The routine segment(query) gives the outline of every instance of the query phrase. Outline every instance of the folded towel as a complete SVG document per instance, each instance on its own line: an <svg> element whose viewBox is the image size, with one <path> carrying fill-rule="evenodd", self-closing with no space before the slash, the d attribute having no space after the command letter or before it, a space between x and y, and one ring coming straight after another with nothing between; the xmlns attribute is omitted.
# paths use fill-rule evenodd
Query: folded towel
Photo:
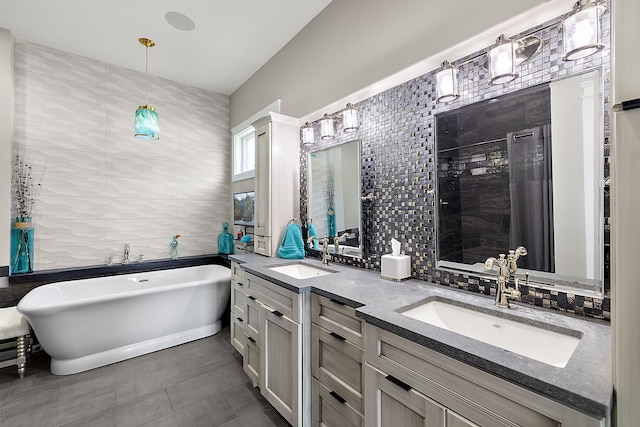
<svg viewBox="0 0 640 427"><path fill-rule="evenodd" d="M293 259L304 259L304 246L301 229L299 225L295 223L292 223L287 226L283 240L278 250L278 255L280 258Z"/></svg>
<svg viewBox="0 0 640 427"><path fill-rule="evenodd" d="M309 237L318 237L318 235L314 225L311 223L309 223L308 228ZM313 248L314 250L318 250L318 242L317 240L313 240Z"/></svg>

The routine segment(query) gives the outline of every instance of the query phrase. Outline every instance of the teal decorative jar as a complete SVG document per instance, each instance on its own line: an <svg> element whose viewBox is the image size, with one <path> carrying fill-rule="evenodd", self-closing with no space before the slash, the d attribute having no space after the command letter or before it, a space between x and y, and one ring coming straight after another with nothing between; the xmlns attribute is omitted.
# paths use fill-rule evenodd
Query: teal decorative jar
<svg viewBox="0 0 640 427"><path fill-rule="evenodd" d="M229 226L228 222L223 222L223 231L218 237L218 254L234 254L233 237L228 231L228 226Z"/></svg>
<svg viewBox="0 0 640 427"><path fill-rule="evenodd" d="M28 273L33 272L34 254L34 231L31 217L17 217L11 232L11 247L10 274Z"/></svg>

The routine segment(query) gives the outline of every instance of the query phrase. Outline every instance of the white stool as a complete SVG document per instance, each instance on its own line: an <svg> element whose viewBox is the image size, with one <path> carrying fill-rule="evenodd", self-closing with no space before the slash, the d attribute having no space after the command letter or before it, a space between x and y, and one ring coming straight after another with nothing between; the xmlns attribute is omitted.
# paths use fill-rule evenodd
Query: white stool
<svg viewBox="0 0 640 427"><path fill-rule="evenodd" d="M0 361L0 368L17 365L19 378L23 378L25 369L27 351L31 344L30 330L30 326L26 319L20 314L15 306L14 307L0 308L0 342L0 350L16 347L17 351L16 357L8 360Z"/></svg>

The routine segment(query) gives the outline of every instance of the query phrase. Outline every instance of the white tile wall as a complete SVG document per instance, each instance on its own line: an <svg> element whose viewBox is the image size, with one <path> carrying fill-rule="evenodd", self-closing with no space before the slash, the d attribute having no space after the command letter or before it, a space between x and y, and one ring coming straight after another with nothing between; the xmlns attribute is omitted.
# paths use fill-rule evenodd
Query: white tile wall
<svg viewBox="0 0 640 427"><path fill-rule="evenodd" d="M187 86L153 76L149 77L149 103L158 111L160 118L160 141L150 141L134 138L133 133L134 111L145 102L145 75L141 73L35 44L17 40L15 80L15 146L37 165L45 165L41 192L34 209L35 239L35 270L41 270L103 264L111 256L115 262L121 262L124 243L130 244L132 260L142 253L147 260L168 258L171 237L181 233L179 252L181 256L217 253L217 237L230 213L230 159L229 100L227 96Z"/></svg>

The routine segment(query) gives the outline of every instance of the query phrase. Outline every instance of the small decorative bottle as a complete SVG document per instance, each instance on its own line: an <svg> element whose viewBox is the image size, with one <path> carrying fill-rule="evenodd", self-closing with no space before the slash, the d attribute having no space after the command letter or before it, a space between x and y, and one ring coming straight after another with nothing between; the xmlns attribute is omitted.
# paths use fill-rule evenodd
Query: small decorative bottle
<svg viewBox="0 0 640 427"><path fill-rule="evenodd" d="M172 260L176 260L178 257L178 240L177 240L181 235L178 234L173 237L171 244L170 252L170 256Z"/></svg>
<svg viewBox="0 0 640 427"><path fill-rule="evenodd" d="M233 237L229 232L227 227L229 226L228 222L223 222L223 231L218 237L218 254L234 254Z"/></svg>

